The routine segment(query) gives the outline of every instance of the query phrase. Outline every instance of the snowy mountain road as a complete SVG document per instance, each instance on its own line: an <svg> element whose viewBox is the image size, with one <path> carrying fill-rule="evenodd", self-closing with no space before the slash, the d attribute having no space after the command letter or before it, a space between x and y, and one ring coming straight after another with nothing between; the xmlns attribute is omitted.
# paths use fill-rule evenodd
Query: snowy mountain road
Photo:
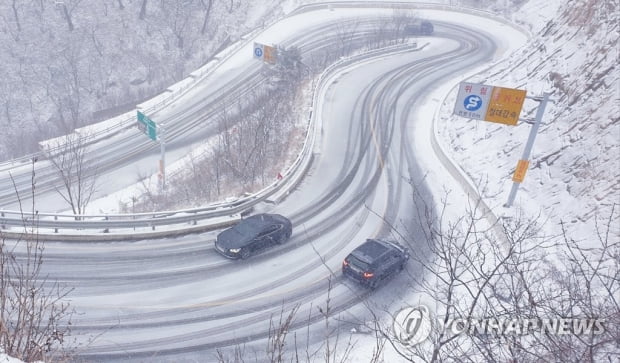
<svg viewBox="0 0 620 363"><path fill-rule="evenodd" d="M301 340L313 343L323 340L323 314L317 308L327 309L325 302L330 299L330 315L344 319L337 328L344 331L369 318L368 308L385 309L400 293L388 287L372 294L341 278L339 272L341 261L348 252L369 237L390 235L390 224L404 234L415 213L410 202L414 186L423 194L425 187L409 147L412 120L409 116L427 90L446 77L490 59L496 50L490 36L459 26L445 24L437 27L437 34L425 50L380 57L344 69L323 92L323 104L319 111L322 122L322 141L310 171L297 190L277 206L265 206L290 217L294 225L294 236L287 244L246 261L225 261L212 248L215 233L149 241L106 243L47 243L45 273L50 280L59 280L72 287L71 304L76 310L72 331L85 344L77 351L87 361L141 361L145 359L204 360L205 354L215 355L215 348L231 349L239 343L254 354L264 347L271 319L277 320L295 308L299 317L292 325ZM393 284L397 285L408 276L403 273ZM408 266L408 273L417 273L417 266Z"/></svg>

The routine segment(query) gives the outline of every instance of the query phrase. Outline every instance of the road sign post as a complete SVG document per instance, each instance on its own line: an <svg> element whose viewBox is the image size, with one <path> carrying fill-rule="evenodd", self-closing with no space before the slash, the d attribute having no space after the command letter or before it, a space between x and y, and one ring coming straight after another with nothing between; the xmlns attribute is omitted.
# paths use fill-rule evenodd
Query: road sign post
<svg viewBox="0 0 620 363"><path fill-rule="evenodd" d="M157 127L156 123L143 113L138 110L137 112L138 128L148 136L151 140L156 141L157 139Z"/></svg>
<svg viewBox="0 0 620 363"><path fill-rule="evenodd" d="M520 162L525 162L525 170L519 170L519 164L513 178L513 185L510 192L507 203L503 206L507 207L511 207L515 199L520 183L522 182L529 163L529 159L534 142L541 124L545 109L548 102L550 94L545 92L540 102L541 102L537 110L535 122L531 130L522 156ZM522 165L520 169L524 169Z"/></svg>
<svg viewBox="0 0 620 363"><path fill-rule="evenodd" d="M461 82L453 113L458 116L510 125L516 125L526 96L526 90L498 87L481 84ZM524 180L529 164L529 159L537 133L540 127L546 106L549 100L549 93L545 92L542 98L532 98L542 103L538 107L535 121L528 138L522 157L519 161L513 175L513 185L505 207L510 207L514 202L519 185Z"/></svg>
<svg viewBox="0 0 620 363"><path fill-rule="evenodd" d="M166 186L165 169L165 145L164 128L162 124L157 124L147 116L139 110L137 112L138 128L149 137L152 141L159 141L160 145L160 158L158 168L158 176L160 188L163 192Z"/></svg>
<svg viewBox="0 0 620 363"><path fill-rule="evenodd" d="M160 159L159 170L160 186L162 191L165 190L166 186L165 162L165 136L164 138L165 133L164 130L163 125L161 125L159 130L160 142Z"/></svg>
<svg viewBox="0 0 620 363"><path fill-rule="evenodd" d="M274 46L269 46L264 44L258 43L254 43L253 50L253 57L269 64L276 64L277 60L277 48Z"/></svg>

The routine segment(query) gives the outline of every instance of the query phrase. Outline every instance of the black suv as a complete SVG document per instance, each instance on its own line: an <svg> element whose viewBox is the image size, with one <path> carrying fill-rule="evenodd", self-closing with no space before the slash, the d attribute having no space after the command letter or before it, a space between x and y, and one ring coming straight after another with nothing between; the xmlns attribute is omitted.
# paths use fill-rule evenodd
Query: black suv
<svg viewBox="0 0 620 363"><path fill-rule="evenodd" d="M215 243L215 247L217 251L226 257L236 259L240 258L243 259L247 258L252 254L258 251L273 245L280 244L289 239L292 233L292 223L286 218L277 214L259 214L244 219L231 228L225 230L218 235Z"/></svg>
<svg viewBox="0 0 620 363"><path fill-rule="evenodd" d="M409 258L409 254L407 249L396 243L375 239L369 239L350 253L344 260L342 266L342 271L344 275L357 281L362 284L372 288L376 288L380 282L394 275L404 269L404 267Z"/></svg>

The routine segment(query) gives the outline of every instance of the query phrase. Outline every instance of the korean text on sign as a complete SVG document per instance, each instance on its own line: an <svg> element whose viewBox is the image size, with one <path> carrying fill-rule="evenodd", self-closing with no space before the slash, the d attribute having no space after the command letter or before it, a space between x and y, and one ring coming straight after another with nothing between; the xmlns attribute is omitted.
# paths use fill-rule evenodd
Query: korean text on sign
<svg viewBox="0 0 620 363"><path fill-rule="evenodd" d="M509 125L516 125L526 96L526 91L524 90L512 89L508 88L494 87L485 120Z"/></svg>

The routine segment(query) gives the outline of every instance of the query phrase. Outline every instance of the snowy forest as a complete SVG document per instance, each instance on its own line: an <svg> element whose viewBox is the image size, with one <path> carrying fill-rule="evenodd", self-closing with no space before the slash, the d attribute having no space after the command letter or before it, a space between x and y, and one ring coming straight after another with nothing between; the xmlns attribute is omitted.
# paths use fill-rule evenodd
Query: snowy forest
<svg viewBox="0 0 620 363"><path fill-rule="evenodd" d="M114 0L94 1L72 0L59 1L37 0L13 0L0 2L0 72L4 75L0 89L0 161L20 156L38 151L38 141L66 134L78 127L102 120L135 108L136 104L159 93L205 63L217 52L253 29L281 14L281 9L275 1L264 2L197 0L193 1L149 0Z"/></svg>

